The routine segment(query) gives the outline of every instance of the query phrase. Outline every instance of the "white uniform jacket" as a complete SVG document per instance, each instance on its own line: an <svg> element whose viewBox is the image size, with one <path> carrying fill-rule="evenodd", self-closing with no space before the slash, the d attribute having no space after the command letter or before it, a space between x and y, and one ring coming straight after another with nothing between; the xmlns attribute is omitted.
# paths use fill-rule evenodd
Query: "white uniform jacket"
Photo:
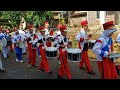
<svg viewBox="0 0 120 90"><path fill-rule="evenodd" d="M88 41L84 39L88 38L87 37L87 35L85 31L86 30L81 29L81 31L77 34L76 39L78 41L79 41L81 49L82 51L84 47L84 44Z"/></svg>
<svg viewBox="0 0 120 90"><path fill-rule="evenodd" d="M96 41L96 42L93 48L92 49L92 50L96 55L98 61L102 61L102 57L104 57L108 58L108 52L112 52L112 46L113 42L111 37L106 37L108 36L101 35Z"/></svg>

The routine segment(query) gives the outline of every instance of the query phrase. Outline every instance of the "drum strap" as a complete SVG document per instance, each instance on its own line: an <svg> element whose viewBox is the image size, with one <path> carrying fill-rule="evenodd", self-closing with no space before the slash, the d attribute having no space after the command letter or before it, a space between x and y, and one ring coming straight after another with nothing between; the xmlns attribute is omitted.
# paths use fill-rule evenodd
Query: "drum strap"
<svg viewBox="0 0 120 90"><path fill-rule="evenodd" d="M43 43L46 44L46 41L44 36L40 35L41 38ZM43 39L43 37L44 37L44 38Z"/></svg>
<svg viewBox="0 0 120 90"><path fill-rule="evenodd" d="M68 41L67 37L65 37L63 38L60 34L60 36L62 40L63 41L60 41L64 43Z"/></svg>
<svg viewBox="0 0 120 90"><path fill-rule="evenodd" d="M113 47L109 47L112 45L112 38L109 38L108 42L107 39L103 36L99 36L102 37L105 39L105 40L107 44L106 46L101 49L104 51L106 51L111 52L112 48Z"/></svg>

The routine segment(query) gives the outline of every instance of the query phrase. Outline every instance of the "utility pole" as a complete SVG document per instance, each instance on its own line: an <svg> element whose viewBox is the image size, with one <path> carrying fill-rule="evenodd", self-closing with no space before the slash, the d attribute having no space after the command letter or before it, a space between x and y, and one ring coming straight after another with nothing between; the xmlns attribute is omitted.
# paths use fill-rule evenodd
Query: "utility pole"
<svg viewBox="0 0 120 90"><path fill-rule="evenodd" d="M106 11L100 11L100 24L102 24L106 22Z"/></svg>

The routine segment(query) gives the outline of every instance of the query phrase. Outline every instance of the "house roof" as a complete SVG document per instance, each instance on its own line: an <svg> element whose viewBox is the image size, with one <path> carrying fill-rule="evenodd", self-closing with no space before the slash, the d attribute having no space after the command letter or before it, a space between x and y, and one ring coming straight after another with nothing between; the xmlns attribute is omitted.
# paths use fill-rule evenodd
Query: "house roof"
<svg viewBox="0 0 120 90"><path fill-rule="evenodd" d="M76 13L70 14L70 17L80 16L85 15L87 15L87 12L79 12L81 13Z"/></svg>

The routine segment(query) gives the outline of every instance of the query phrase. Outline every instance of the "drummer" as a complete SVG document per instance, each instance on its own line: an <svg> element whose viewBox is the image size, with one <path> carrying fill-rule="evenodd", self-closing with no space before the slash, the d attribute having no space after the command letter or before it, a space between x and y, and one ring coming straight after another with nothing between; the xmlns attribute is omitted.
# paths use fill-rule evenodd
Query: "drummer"
<svg viewBox="0 0 120 90"><path fill-rule="evenodd" d="M73 78L71 76L70 69L68 65L67 58L67 52L66 51L67 47L71 47L68 45L67 29L66 26L62 25L60 28L61 34L56 37L55 39L54 46L59 49L59 54L60 52L59 56L61 64L61 66L58 72L58 76L57 77L58 79L62 79L64 74L66 74L68 79L69 79Z"/></svg>
<svg viewBox="0 0 120 90"><path fill-rule="evenodd" d="M50 69L46 55L45 48L48 46L46 45L47 39L45 35L45 27L44 26L40 26L39 28L41 35L37 36L39 37L35 39L33 43L34 46L37 41L37 45L39 48L40 52L42 61L41 62L38 67L39 69L39 71L44 71L48 72L50 76L53 76L53 73Z"/></svg>
<svg viewBox="0 0 120 90"><path fill-rule="evenodd" d="M94 74L92 70L92 66L90 64L90 60L88 58L88 51L89 47L88 44L88 40L90 40L91 36L90 38L88 34L87 36L87 32L89 32L88 25L88 21L87 20L81 21L81 23L80 23L82 27L81 31L77 34L76 39L78 42L79 40L79 48L82 50L81 57L82 58L79 65L80 69L84 69L84 63L86 67L86 72L90 74Z"/></svg>
<svg viewBox="0 0 120 90"><path fill-rule="evenodd" d="M32 46L33 41L37 38L37 37L33 32L34 26L33 25L29 25L28 27L29 31L25 36L27 41L28 51L28 58L29 56L28 63L28 67L29 69L32 65L32 67L37 66L36 63L36 49L33 49ZM32 39L33 36L33 40Z"/></svg>
<svg viewBox="0 0 120 90"><path fill-rule="evenodd" d="M114 23L113 25L113 21L110 21L103 24L103 26L104 30L102 35L98 38L92 50L96 55L97 57L97 62L98 66L101 76L102 79L118 79L118 75L113 61L108 58L108 57L113 51L113 45L112 36L117 29L116 30Z"/></svg>

